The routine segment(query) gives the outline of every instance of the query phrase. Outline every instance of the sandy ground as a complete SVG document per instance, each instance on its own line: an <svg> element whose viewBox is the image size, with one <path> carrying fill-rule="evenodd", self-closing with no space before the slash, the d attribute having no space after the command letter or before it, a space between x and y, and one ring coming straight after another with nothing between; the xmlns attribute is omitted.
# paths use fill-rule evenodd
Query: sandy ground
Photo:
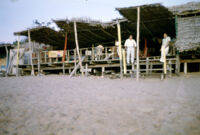
<svg viewBox="0 0 200 135"><path fill-rule="evenodd" d="M200 135L200 74L194 74L186 76L175 77L162 81L159 79L143 79L137 82L133 79L126 79L122 80L118 79L111 79L90 77L86 78L82 77L69 78L68 76L53 76L31 77L22 77L0 78L0 135L85 135Z"/></svg>

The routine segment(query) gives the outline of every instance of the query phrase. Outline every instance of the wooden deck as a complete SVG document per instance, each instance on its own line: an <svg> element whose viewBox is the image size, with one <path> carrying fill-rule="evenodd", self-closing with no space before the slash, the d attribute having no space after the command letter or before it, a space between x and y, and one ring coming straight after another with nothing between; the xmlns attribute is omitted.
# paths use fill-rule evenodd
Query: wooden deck
<svg viewBox="0 0 200 135"><path fill-rule="evenodd" d="M80 49L80 52L81 58L85 58L82 62L84 69L85 74L88 75L88 73L95 74L100 72L102 76L109 72L117 74L120 73L120 63L119 58L116 47L105 47L100 53L95 50L95 48L84 48ZM70 74L74 69L78 63L78 57L76 54L76 50L67 50L64 63L62 61L62 55L58 56L59 55L52 56L52 51L43 51L39 53L33 54L33 61L34 71L38 73L43 73L44 75L47 71L49 73L57 71L57 72L61 72ZM153 73L162 73L163 71L163 63L160 62L160 56L152 56L150 57L140 57L140 72L141 74L150 75ZM171 74L177 72L178 68L177 58L174 56L167 56L167 70L169 74ZM31 70L31 66L29 61L25 64L21 65L18 67L22 69L23 73L23 74L28 73L29 74ZM133 75L136 71L135 70L136 66L136 62L132 65L127 66L127 74ZM77 74L81 71L79 70L81 69L77 70ZM62 50L58 53L62 54Z"/></svg>

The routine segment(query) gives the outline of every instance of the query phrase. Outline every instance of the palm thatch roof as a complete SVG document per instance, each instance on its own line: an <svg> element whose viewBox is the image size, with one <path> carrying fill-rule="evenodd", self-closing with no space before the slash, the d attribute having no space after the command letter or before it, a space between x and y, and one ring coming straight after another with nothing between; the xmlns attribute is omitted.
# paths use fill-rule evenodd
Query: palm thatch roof
<svg viewBox="0 0 200 135"><path fill-rule="evenodd" d="M96 21L87 20L83 20L77 19L79 20L75 20L77 24L77 30L80 47L88 47L93 45L91 44L105 43L110 42L114 42L115 39L117 35L116 28L115 26L110 23L103 23ZM66 19L67 20L54 20L54 21L61 30L61 32L69 34L68 35L68 37L69 43L70 41L75 48L75 43L74 38L75 40L74 33L74 20L70 20Z"/></svg>
<svg viewBox="0 0 200 135"><path fill-rule="evenodd" d="M64 37L63 33L59 32L56 31L51 28L44 26L38 26L40 27L31 28L23 31L17 32L14 33L14 35L28 36L28 31L30 31L31 39L33 41L35 41L39 43L42 43L54 46L60 46L62 45L63 47L64 41Z"/></svg>
<svg viewBox="0 0 200 135"><path fill-rule="evenodd" d="M160 37L164 34L162 33L167 33L171 36L173 37L175 36L174 23L174 17L172 13L165 7L160 4L152 4L148 5L144 5L140 6L140 30L143 37L149 37L147 36L154 37ZM136 31L137 13L137 6L134 7L118 8L117 9L123 17L124 16L127 20L128 18L129 22L125 24L124 28L125 26L130 32L130 30L135 32Z"/></svg>
<svg viewBox="0 0 200 135"><path fill-rule="evenodd" d="M173 14L180 15L188 14L198 12L200 11L200 2L188 2L190 3L175 6L169 7L169 9Z"/></svg>
<svg viewBox="0 0 200 135"><path fill-rule="evenodd" d="M31 34L31 40L33 40L39 43L49 44L50 45L55 46L58 48L63 48L64 45L65 35L67 32L68 42L68 49L76 48L75 47L74 27L74 20L70 20L66 19L67 20L54 20L54 21L60 29L58 32L50 28L45 26L33 28L23 31L13 33L16 35L28 36L28 30L30 30ZM80 20L76 20L77 26L78 37L80 48L91 47L92 45L93 44L98 43L102 43L113 42L113 44L116 37L116 30L115 26L114 26L109 23L102 23L95 21L82 20L78 19Z"/></svg>

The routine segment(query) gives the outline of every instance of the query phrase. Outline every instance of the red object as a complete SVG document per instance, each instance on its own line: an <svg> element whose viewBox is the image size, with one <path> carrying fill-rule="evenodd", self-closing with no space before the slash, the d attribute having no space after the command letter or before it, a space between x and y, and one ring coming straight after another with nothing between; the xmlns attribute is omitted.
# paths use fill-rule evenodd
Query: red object
<svg viewBox="0 0 200 135"><path fill-rule="evenodd" d="M62 62L66 61L65 60L65 56L67 47L67 32L65 35L65 41L63 54Z"/></svg>

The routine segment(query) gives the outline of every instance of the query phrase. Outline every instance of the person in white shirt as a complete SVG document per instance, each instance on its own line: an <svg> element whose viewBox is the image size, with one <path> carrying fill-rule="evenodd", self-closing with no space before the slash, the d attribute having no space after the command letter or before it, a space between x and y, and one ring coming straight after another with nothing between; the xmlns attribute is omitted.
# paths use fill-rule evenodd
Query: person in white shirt
<svg viewBox="0 0 200 135"><path fill-rule="evenodd" d="M132 35L131 35L128 37L130 38L125 41L125 45L124 45L126 49L127 53L127 63L129 66L130 62L130 58L131 56L131 61L132 65L134 62L135 52L135 48L137 45L135 40L134 40Z"/></svg>
<svg viewBox="0 0 200 135"><path fill-rule="evenodd" d="M162 41L161 51L161 55L160 62L164 62L164 58L165 58L169 51L169 44L171 40L171 38L166 34L168 33L164 33L163 36L164 37Z"/></svg>

